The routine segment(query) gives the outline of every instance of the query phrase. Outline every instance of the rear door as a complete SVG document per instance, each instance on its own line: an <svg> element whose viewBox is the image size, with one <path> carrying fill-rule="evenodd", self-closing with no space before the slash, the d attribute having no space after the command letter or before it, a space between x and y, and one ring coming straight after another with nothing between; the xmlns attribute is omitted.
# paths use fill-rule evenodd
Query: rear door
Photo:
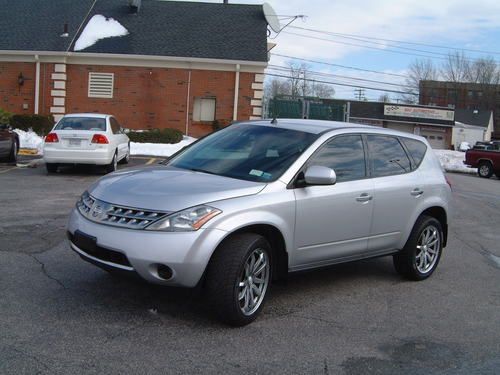
<svg viewBox="0 0 500 375"><path fill-rule="evenodd" d="M398 137L389 135L366 135L365 138L367 143L370 162L370 171L374 185L374 194L373 217L368 247L371 251L396 249L412 215L418 206L419 200L425 192L420 182L420 173L418 169L412 171L412 165L411 161Z"/></svg>
<svg viewBox="0 0 500 375"><path fill-rule="evenodd" d="M333 138L321 147L311 158L305 167L314 165L325 166L334 169L337 175L337 184L329 186L308 186L295 189L296 203L296 223L295 238L296 250L290 257L290 264L292 268L305 268L355 256L366 252L373 208L373 188L372 181L367 178L366 158L362 137L358 135L342 135Z"/></svg>
<svg viewBox="0 0 500 375"><path fill-rule="evenodd" d="M113 144L118 150L118 159L120 160L125 156L128 151L128 137L122 132L122 128L116 119L117 118L111 117L109 119L111 127L112 132Z"/></svg>

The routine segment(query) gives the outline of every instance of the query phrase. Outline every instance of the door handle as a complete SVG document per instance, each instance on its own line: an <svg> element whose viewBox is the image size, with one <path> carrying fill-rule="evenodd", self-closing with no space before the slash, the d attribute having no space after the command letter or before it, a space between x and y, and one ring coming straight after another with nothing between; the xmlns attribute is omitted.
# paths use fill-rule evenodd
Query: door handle
<svg viewBox="0 0 500 375"><path fill-rule="evenodd" d="M424 193L421 189L417 188L415 188L411 193L412 196L419 197Z"/></svg>
<svg viewBox="0 0 500 375"><path fill-rule="evenodd" d="M361 202L367 202L373 199L373 197L367 193L364 193L362 194L356 198L356 201Z"/></svg>

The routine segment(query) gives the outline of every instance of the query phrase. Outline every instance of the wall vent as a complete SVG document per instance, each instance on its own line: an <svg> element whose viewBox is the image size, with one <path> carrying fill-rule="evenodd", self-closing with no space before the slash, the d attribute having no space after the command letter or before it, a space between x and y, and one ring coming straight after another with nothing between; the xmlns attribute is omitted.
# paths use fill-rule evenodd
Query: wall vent
<svg viewBox="0 0 500 375"><path fill-rule="evenodd" d="M97 98L113 98L114 77L114 73L100 73L90 72L89 74L88 97Z"/></svg>

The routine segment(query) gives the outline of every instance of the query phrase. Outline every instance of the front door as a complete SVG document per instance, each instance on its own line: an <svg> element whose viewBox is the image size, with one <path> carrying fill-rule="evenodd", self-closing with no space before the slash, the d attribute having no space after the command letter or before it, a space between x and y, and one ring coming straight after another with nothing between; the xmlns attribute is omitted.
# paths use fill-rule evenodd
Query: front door
<svg viewBox="0 0 500 375"><path fill-rule="evenodd" d="M337 184L329 186L309 186L295 189L296 207L295 251L290 256L290 266L292 270L326 264L358 255L366 251L371 223L373 207L373 190L372 181L368 179L364 146L360 135L342 135L333 138L322 146L308 162L307 166L317 165L331 167L337 174Z"/></svg>

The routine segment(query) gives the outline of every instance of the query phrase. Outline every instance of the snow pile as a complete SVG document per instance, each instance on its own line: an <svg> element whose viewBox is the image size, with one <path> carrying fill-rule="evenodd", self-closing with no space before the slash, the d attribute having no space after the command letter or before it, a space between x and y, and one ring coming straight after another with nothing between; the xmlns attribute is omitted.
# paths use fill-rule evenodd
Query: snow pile
<svg viewBox="0 0 500 375"><path fill-rule="evenodd" d="M475 174L477 173L477 168L471 168L467 166L463 163L465 159L465 152L446 150L433 150L440 162L445 171L450 172L468 173Z"/></svg>
<svg viewBox="0 0 500 375"><path fill-rule="evenodd" d="M113 37L120 37L128 34L128 30L117 21L112 18L107 18L102 15L94 15L89 21L75 44L74 50L79 51L87 48L93 45L102 39Z"/></svg>
<svg viewBox="0 0 500 375"><path fill-rule="evenodd" d="M20 148L37 149L39 155L42 155L43 141L43 137L39 136L34 132L30 130L26 131L18 129L13 130L18 134L20 143Z"/></svg>
<svg viewBox="0 0 500 375"><path fill-rule="evenodd" d="M161 156L166 157L171 155L188 145L197 140L195 138L185 136L181 142L174 144L163 144L143 143L131 142L130 146L131 148L131 155L140 155L157 156Z"/></svg>

